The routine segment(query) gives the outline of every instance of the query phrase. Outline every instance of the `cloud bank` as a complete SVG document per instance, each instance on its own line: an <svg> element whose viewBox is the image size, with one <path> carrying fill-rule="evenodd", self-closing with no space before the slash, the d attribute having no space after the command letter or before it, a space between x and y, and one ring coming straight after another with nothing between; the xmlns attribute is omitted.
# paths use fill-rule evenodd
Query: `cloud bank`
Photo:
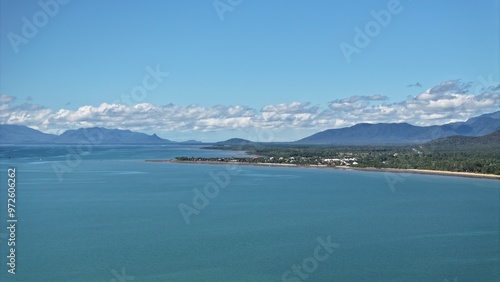
<svg viewBox="0 0 500 282"><path fill-rule="evenodd" d="M388 97L380 95L366 96L355 96L334 100L322 107L305 102L297 102L267 105L258 110L241 105L232 106L218 105L206 107L196 105L180 106L172 104L164 105L157 105L142 103L131 106L122 104L110 104L104 103L98 106L82 106L76 110L62 109L55 111L40 105L29 103L15 105L16 97L0 94L0 115L1 123L25 125L49 133L60 133L68 129L97 126L111 128L127 129L144 132L156 132L165 137L179 135L179 133L235 132L242 131L263 130L280 132L295 131L317 131L348 126L363 122L373 123L386 122L406 122L416 125L431 125L464 120L477 115L500 110L500 86L489 87L479 94L469 93L470 85L457 80L450 80L431 88L416 96L412 96L403 101L390 103ZM276 139L282 141L292 139L284 137Z"/></svg>

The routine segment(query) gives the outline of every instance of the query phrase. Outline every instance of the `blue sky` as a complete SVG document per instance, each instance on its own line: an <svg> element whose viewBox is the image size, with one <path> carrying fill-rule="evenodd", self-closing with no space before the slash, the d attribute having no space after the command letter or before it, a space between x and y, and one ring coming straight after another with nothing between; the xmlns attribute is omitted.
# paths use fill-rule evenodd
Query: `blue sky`
<svg viewBox="0 0 500 282"><path fill-rule="evenodd" d="M0 52L0 86L2 123L26 124L46 132L60 132L65 129L92 126L127 128L178 140L194 138L207 141L236 136L257 139L264 134L274 141L293 140L324 129L347 126L359 122L407 122L420 125L435 124L458 120L499 109L499 42L499 1L412 1L408 0L354 1L267 1L263 0L149 1L112 1L52 0L30 1L1 0ZM369 37L369 43L356 45L356 27ZM358 51L347 57L340 47L342 43L355 47ZM378 23L372 13L391 15ZM29 34L24 18L38 30ZM140 92L145 80L148 86L146 92ZM157 79L151 76L151 71L161 74Z"/></svg>

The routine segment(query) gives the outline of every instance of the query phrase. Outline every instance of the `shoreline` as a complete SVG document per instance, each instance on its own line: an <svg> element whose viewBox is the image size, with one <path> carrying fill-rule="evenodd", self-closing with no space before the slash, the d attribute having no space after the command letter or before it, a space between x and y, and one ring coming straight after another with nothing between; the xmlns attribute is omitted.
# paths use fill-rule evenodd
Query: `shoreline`
<svg viewBox="0 0 500 282"><path fill-rule="evenodd" d="M337 169L338 170L357 170L361 171L384 172L404 173L433 175L465 177L470 178L479 178L500 180L500 175L488 174L483 174L467 172L456 172L435 170L417 169L409 169L387 168L363 167L337 166L334 167L325 165L302 165L278 163L257 163L235 162L204 161L184 161L170 159L172 160L145 160L145 162L161 162L176 163L199 164L226 165L237 165L260 166L288 167L305 168Z"/></svg>

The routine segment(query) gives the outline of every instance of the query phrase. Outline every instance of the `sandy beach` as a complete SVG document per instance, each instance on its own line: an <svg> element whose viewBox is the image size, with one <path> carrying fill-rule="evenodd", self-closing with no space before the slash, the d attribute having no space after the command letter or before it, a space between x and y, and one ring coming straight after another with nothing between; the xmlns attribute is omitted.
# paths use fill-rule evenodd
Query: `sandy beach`
<svg viewBox="0 0 500 282"><path fill-rule="evenodd" d="M436 175L453 176L473 178L478 178L495 179L500 180L500 175L487 174L483 174L464 172L439 171L437 170L411 169L382 168L366 167L337 166L334 167L325 165L302 165L278 163L257 163L235 162L202 161L184 161L169 159L171 160L144 160L147 162L164 162L177 163L200 164L230 165L239 165L262 166L275 166L286 167L309 168L337 169L344 170L359 170L364 171L385 172L404 173L423 174Z"/></svg>

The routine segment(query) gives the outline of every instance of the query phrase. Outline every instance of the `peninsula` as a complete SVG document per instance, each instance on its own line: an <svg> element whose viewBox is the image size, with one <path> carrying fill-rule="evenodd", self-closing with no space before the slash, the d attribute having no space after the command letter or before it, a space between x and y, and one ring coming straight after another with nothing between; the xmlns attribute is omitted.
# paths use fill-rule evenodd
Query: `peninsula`
<svg viewBox="0 0 500 282"><path fill-rule="evenodd" d="M215 145L204 148L222 150L245 151L250 157L215 157L211 158L203 157L191 157L179 156L171 160L145 160L151 162L173 162L219 164L252 165L329 168L369 170L374 171L385 171L464 176L500 179L500 130L480 137L453 136L437 139L423 144L407 145L349 146L254 143L243 142L239 145L235 144L227 145Z"/></svg>

